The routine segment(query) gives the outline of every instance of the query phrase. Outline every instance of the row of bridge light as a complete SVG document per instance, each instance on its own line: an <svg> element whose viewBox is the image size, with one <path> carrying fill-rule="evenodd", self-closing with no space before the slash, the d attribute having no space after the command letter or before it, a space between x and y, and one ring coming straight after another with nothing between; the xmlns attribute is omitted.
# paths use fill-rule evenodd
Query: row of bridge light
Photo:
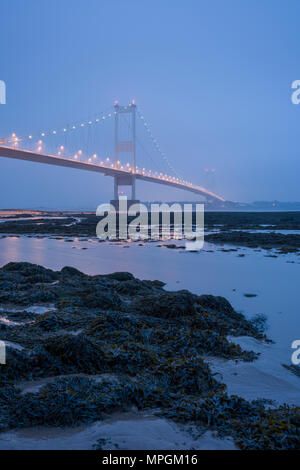
<svg viewBox="0 0 300 470"><path fill-rule="evenodd" d="M142 175L142 176L155 177L164 181L174 182L180 184L188 185L193 186L192 184L177 177L173 177L166 174L151 171L144 168L140 170L137 165L134 173ZM131 168L129 163L125 163L127 164L122 166L120 161L118 161L114 164L115 163L110 163L110 159L108 156L104 161L100 161L99 165L107 168L118 169L124 171L132 172L132 168ZM13 133L10 140L9 138L9 142L13 144L16 148L21 140ZM78 150L73 157L73 159L79 161L83 154L82 150ZM43 141L39 140L37 144L37 150L40 154L43 149ZM94 163L97 158L97 154L93 154L93 156L87 159L89 164ZM60 145L58 152L58 156L62 156L64 151L64 146Z"/></svg>
<svg viewBox="0 0 300 470"><path fill-rule="evenodd" d="M151 131L149 124L145 120L144 116L138 112L139 117L143 122L144 126L148 133L154 145L161 156L166 162L171 170L176 174L176 180L181 181L181 180L176 173L165 154L162 152L158 144ZM109 118L112 117L112 114L116 114L116 110L112 113L104 114L99 118L78 124L69 126L64 128L60 130L61 132L65 133L70 130L73 130L94 124L96 124ZM13 133L11 139L8 140L8 142L12 142L15 147L17 147L19 142L24 139L17 138L15 133ZM53 130L46 132L42 132L38 134L42 137L49 135L56 135L59 131ZM38 143L38 151L41 152L42 148L42 143L41 139ZM29 140L33 140L33 135L29 134L31 135L26 136ZM132 100L132 104L134 104L134 100ZM117 104L117 102L114 103Z"/></svg>
<svg viewBox="0 0 300 470"><path fill-rule="evenodd" d="M187 181L184 181L177 177L173 177L166 174L156 172L152 172L152 170L147 170L144 168L140 169L137 165L135 168L134 174L139 174L143 176L154 177L167 181L179 183L192 186L192 183L188 183ZM118 170L132 172L132 169L129 162L122 166L120 160L115 163L110 163L110 159L108 156L104 161L100 161L99 165L108 168L116 169ZM79 160L82 155L82 150L78 150L78 152L74 155L73 159ZM95 154L91 157L89 157L87 163L94 163L97 158L97 154ZM61 146L58 155L61 156L62 154L63 146Z"/></svg>

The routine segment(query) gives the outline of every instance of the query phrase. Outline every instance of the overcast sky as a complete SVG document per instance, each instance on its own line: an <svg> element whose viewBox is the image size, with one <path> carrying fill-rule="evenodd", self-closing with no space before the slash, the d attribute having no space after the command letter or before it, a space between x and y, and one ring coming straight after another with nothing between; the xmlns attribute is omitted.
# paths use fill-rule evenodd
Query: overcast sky
<svg viewBox="0 0 300 470"><path fill-rule="evenodd" d="M299 1L257 0L150 0L1 0L0 57L0 79L7 83L7 105L0 105L0 138L14 132L18 135L29 134L63 125L100 112L112 105L115 99L126 105L133 97L143 111L162 149L180 175L198 184L212 186L217 193L230 200L246 201L261 200L300 200L299 180L300 168L299 147L300 107L291 103L291 83L300 78L300 62ZM0 158L0 207L93 208L112 197L114 181L101 175ZM138 196L141 200L166 199L193 200L191 194L141 182L138 186ZM205 174L205 168L215 168L214 180Z"/></svg>

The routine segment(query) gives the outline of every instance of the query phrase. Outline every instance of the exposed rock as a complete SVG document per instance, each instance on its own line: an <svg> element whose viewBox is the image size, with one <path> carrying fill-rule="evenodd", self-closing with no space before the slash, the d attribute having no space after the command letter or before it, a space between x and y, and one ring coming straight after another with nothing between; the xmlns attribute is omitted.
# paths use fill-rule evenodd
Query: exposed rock
<svg viewBox="0 0 300 470"><path fill-rule="evenodd" d="M98 420L115 410L125 410L134 405L140 409L153 409L171 419L187 423L191 422L200 429L213 429L221 435L230 435L242 449L300 449L300 410L295 407L269 408L268 402L251 402L226 394L226 388L213 373L203 357L212 356L252 362L258 356L229 341L228 336L247 335L265 341L263 318L250 321L234 310L226 299L209 295L197 296L187 291L167 292L160 281L140 281L128 273L115 273L108 275L88 276L69 266L57 272L27 263L10 263L0 270L0 299L18 305L30 305L52 301L57 309L38 316L24 310L10 312L7 308L7 318L13 318L16 324L12 326L0 325L1 339L19 344L25 349L7 348L7 364L0 366L0 430L45 424L53 426L71 426ZM42 378L49 382L32 393L21 394L17 384L25 380L40 380Z"/></svg>
<svg viewBox="0 0 300 470"><path fill-rule="evenodd" d="M134 300L131 305L134 311L141 314L156 316L161 318L168 319L177 318L187 316L191 316L196 313L195 302L197 297L187 291L180 291L172 293L166 292L158 295L149 296L145 298L141 297Z"/></svg>

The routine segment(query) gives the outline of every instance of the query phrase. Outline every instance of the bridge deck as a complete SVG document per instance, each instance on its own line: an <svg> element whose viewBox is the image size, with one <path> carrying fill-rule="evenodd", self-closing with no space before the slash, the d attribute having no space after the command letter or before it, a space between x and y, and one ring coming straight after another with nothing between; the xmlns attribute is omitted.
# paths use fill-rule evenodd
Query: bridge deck
<svg viewBox="0 0 300 470"><path fill-rule="evenodd" d="M38 153L26 150L12 148L5 146L0 146L0 157L5 157L15 159L47 164L66 167L89 171L99 172L107 176L117 176L132 175L133 173L128 170L123 170L109 166L92 163L82 162L77 160L65 158L60 156L55 156ZM146 175L139 172L135 172L134 175L136 179L170 186L180 189L186 190L218 201L224 202L223 198L209 191L202 187L178 181L175 181L162 177Z"/></svg>

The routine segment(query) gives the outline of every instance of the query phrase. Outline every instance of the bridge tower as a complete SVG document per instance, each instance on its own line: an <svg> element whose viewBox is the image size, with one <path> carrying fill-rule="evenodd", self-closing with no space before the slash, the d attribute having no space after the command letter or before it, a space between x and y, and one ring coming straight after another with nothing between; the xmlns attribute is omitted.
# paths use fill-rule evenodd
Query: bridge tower
<svg viewBox="0 0 300 470"><path fill-rule="evenodd" d="M115 166L116 168L120 159L120 154L125 153L129 153L131 156L131 174L125 175L119 175L114 177L114 202L118 203L119 198L118 193L118 189L120 185L131 186L131 202L138 202L136 199L135 160L136 152L136 105L133 99L129 106L120 106L117 100L114 105L115 115ZM130 118L131 136L130 140L124 141L119 138L119 124L121 114L127 114Z"/></svg>

